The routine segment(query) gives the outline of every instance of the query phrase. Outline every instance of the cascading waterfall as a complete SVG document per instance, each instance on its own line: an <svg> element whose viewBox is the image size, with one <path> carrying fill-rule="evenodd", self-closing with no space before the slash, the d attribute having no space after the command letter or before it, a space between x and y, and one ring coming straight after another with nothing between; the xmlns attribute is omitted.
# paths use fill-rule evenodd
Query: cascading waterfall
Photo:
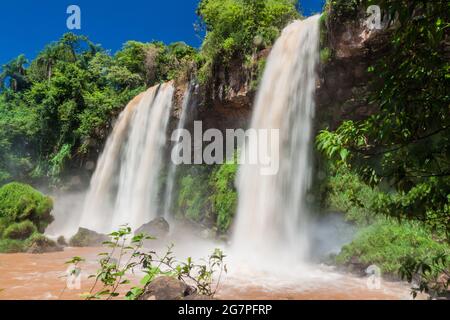
<svg viewBox="0 0 450 320"><path fill-rule="evenodd" d="M175 188L175 182L177 170L177 166L171 161L170 161L164 198L164 209L163 207L164 218L167 220L171 220L172 216L172 211ZM192 94L196 86L190 83L184 94L182 105L181 113L177 128L177 135L175 138L176 143L180 141L181 137L181 130L185 129L187 122L191 120L192 111L195 105L191 100ZM176 145L172 152L176 154L180 152L180 145L176 144Z"/></svg>
<svg viewBox="0 0 450 320"><path fill-rule="evenodd" d="M92 178L90 188L86 198L80 226L100 232L109 232L121 225L127 224L134 230L157 216L157 210L158 176L161 168L163 149L166 144L166 132L171 110L174 87L170 82L149 89L132 100L121 114L107 142L104 150L99 159L96 170Z"/></svg>
<svg viewBox="0 0 450 320"><path fill-rule="evenodd" d="M251 128L258 129L280 129L279 154L280 164L278 174L269 176L261 175L261 165L245 164L241 165L238 180L239 203L233 238L233 252L250 263L254 262L258 265L271 261L278 265L283 261L303 262L308 252L307 219L306 195L311 183L311 156L312 122L315 110L314 98L316 82L316 70L319 54L319 16L314 16L302 21L295 21L285 28L276 42L268 59L261 85L256 100ZM253 150L251 145L246 144L246 151Z"/></svg>

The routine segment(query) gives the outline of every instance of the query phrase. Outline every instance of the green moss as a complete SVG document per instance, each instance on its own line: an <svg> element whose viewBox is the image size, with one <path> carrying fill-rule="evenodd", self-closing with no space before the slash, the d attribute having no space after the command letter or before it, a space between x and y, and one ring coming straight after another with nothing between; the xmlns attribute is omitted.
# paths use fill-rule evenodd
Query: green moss
<svg viewBox="0 0 450 320"><path fill-rule="evenodd" d="M290 21L301 17L295 5L295 1L287 0L255 0L251 1L231 0L202 0L199 4L197 12L203 22L200 26L205 28L207 33L203 43L201 51L206 61L199 73L201 84L211 73L211 68L216 64L227 63L231 58L238 57L243 57L247 54L252 54L255 49L260 49L271 46L281 31Z"/></svg>
<svg viewBox="0 0 450 320"><path fill-rule="evenodd" d="M209 217L209 210L210 205L209 201L210 191L208 184L209 175L210 173L209 168L197 167L193 167L184 173L181 179L177 205L178 206L177 213L194 221L201 221Z"/></svg>
<svg viewBox="0 0 450 320"><path fill-rule="evenodd" d="M320 52L320 59L322 64L324 64L328 63L331 59L332 52L331 49L327 48L322 48Z"/></svg>
<svg viewBox="0 0 450 320"><path fill-rule="evenodd" d="M25 245L24 241L20 240L4 239L0 239L0 253L19 253L24 251L25 249Z"/></svg>
<svg viewBox="0 0 450 320"><path fill-rule="evenodd" d="M31 221L27 220L24 221L19 223L15 223L8 226L5 230L3 234L3 237L8 239L19 240L24 240L28 238L33 234L37 232L37 228L36 227Z"/></svg>
<svg viewBox="0 0 450 320"><path fill-rule="evenodd" d="M227 163L222 165L208 166L193 166L184 170L180 173L179 182L180 187L179 191L176 211L178 216L179 215L198 222L203 222L211 226L215 226L220 232L226 232L231 225L236 210L237 200L237 194L235 186L235 180L238 167L237 163Z"/></svg>
<svg viewBox="0 0 450 320"><path fill-rule="evenodd" d="M55 241L52 240L48 238L44 235L40 233L34 233L31 237L24 242L25 243L25 247L26 249L31 251L31 253L40 253L56 251L54 250L59 247L58 246Z"/></svg>
<svg viewBox="0 0 450 320"><path fill-rule="evenodd" d="M337 264L345 264L350 262L353 257L357 257L360 262L367 264L374 264L381 268L383 273L397 274L402 264L403 259L412 256L420 260L424 260L442 253L450 253L450 249L448 245L439 243L433 240L432 235L417 222L406 222L398 223L397 221L388 219L381 219L369 227L361 229L352 243L343 247L340 253L336 258Z"/></svg>
<svg viewBox="0 0 450 320"><path fill-rule="evenodd" d="M3 223L9 222L10 223L28 220L32 221L36 226L39 232L44 232L49 223L53 222L53 218L50 213L53 207L53 203L52 199L42 194L28 185L17 183L11 183L0 188L0 218Z"/></svg>
<svg viewBox="0 0 450 320"><path fill-rule="evenodd" d="M211 176L210 181L210 185L213 190L211 197L212 205L212 209L217 218L217 226L220 231L225 232L228 230L232 223L236 211L237 203L237 193L235 185L236 176L238 169L238 164L236 163L224 164L222 165L215 170Z"/></svg>
<svg viewBox="0 0 450 320"><path fill-rule="evenodd" d="M263 77L266 64L267 60L266 58L262 58L258 60L256 65L256 69L254 72L253 80L251 81L250 85L250 89L256 91L258 88L261 82Z"/></svg>

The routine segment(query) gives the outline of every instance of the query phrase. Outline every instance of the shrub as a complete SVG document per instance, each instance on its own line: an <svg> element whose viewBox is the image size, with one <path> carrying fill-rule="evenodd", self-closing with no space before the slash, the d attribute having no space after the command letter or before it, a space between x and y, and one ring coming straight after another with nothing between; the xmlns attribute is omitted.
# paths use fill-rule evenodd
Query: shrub
<svg viewBox="0 0 450 320"><path fill-rule="evenodd" d="M343 247L340 253L336 258L337 264L345 264L351 261L352 257L357 257L362 263L371 264L376 264L384 273L397 274L402 265L402 261L410 256L414 256L417 260L424 260L437 255L450 252L449 245L439 243L433 240L432 236L419 222L404 222L400 223L394 220L388 219L381 219L369 227L361 229L352 243Z"/></svg>
<svg viewBox="0 0 450 320"><path fill-rule="evenodd" d="M3 221L16 222L27 220L32 221L36 226L39 232L44 232L49 223L53 222L53 218L50 213L53 207L53 203L52 199L42 194L28 185L17 183L11 183L0 188L0 217Z"/></svg>
<svg viewBox="0 0 450 320"><path fill-rule="evenodd" d="M194 221L201 221L208 217L209 212L208 208L209 204L209 196L208 179L209 173L199 169L198 171L190 172L181 179L181 188L178 197L178 213Z"/></svg>
<svg viewBox="0 0 450 320"><path fill-rule="evenodd" d="M4 232L3 236L8 239L19 240L24 240L30 237L33 233L37 232L37 228L36 227L31 221L27 220L24 221L19 223L15 223L8 226Z"/></svg>
<svg viewBox="0 0 450 320"><path fill-rule="evenodd" d="M223 232L227 231L231 225L235 214L237 203L237 193L235 185L235 181L238 168L237 163L228 164L226 163L216 169L211 176L210 181L210 185L213 190L211 197L213 211L217 218L216 223L219 230Z"/></svg>
<svg viewBox="0 0 450 320"><path fill-rule="evenodd" d="M348 168L344 166L329 166L326 173L328 177L325 183L323 193L326 194L325 206L328 210L341 212L345 213L346 220L357 224L363 226L367 225L374 221L375 214L374 209L377 203L380 193L377 188L373 188L364 183L359 177Z"/></svg>
<svg viewBox="0 0 450 320"><path fill-rule="evenodd" d="M278 36L281 30L291 21L300 17L296 7L297 1L291 0L202 0L199 5L197 11L207 32L202 48L202 53L205 57L206 62L201 71L202 78L209 73L206 69L210 69L215 62L226 61L235 56L239 56L243 57L247 54L251 54L254 49L266 47L270 46Z"/></svg>
<svg viewBox="0 0 450 320"><path fill-rule="evenodd" d="M5 239L0 239L0 253L18 253L23 252L25 248L24 241L19 240Z"/></svg>

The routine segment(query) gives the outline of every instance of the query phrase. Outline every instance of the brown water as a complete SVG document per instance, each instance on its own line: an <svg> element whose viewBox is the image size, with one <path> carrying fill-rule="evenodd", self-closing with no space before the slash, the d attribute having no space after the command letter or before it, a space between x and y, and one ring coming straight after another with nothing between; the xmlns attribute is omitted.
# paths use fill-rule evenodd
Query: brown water
<svg viewBox="0 0 450 320"><path fill-rule="evenodd" d="M103 249L95 248L66 248L64 252L37 255L27 254L0 254L0 299L7 300L53 300L62 299L67 300L81 299L80 295L89 291L93 283L93 279L88 279L88 275L94 273L97 267L97 254ZM249 275L249 271L237 268L224 279L218 292L217 299L249 299L310 300L316 299L331 300L347 300L362 299L366 300L379 299L409 299L409 288L405 283L383 282L379 290L371 290L367 288L366 279L335 273L331 271L323 270L294 279L279 278L262 273ZM66 274L67 266L65 262L75 256L82 256L87 260L83 265L81 288L77 290L64 289L66 285Z"/></svg>

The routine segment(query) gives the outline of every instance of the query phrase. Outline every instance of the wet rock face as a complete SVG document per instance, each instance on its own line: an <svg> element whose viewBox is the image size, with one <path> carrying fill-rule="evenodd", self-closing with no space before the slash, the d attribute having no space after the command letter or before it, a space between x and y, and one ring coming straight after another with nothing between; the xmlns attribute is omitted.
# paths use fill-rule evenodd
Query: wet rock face
<svg viewBox="0 0 450 320"><path fill-rule="evenodd" d="M108 241L110 240L108 236L103 234L100 234L94 231L87 229L83 228L79 228L77 234L72 237L69 242L69 245L73 247L98 247L102 246L103 242Z"/></svg>
<svg viewBox="0 0 450 320"><path fill-rule="evenodd" d="M163 276L157 278L149 284L145 290L144 294L138 300L198 300L202 299L200 295L196 294L196 289L175 278Z"/></svg>
<svg viewBox="0 0 450 320"><path fill-rule="evenodd" d="M365 11L361 10L357 17L343 17L339 19L329 19L327 26L327 41L321 45L328 47L333 53L332 60L319 66L319 78L316 91L317 115L316 127L320 129L328 127L332 130L336 129L344 120L363 120L378 110L377 106L369 103L369 96L373 83L374 75L367 71L373 64L388 51L388 37L389 29L375 30L369 30L365 24Z"/></svg>
<svg viewBox="0 0 450 320"><path fill-rule="evenodd" d="M258 71L256 66L258 61L265 59L269 55L270 49L265 49L260 51L253 57L254 61L254 67L246 67L243 59L236 57L226 64L218 64L214 66L212 79L203 85L199 85L193 97L196 101L196 111L195 120L202 121L204 130L211 129L220 129L223 133L227 129L244 129L248 127L251 117L252 108L255 97L255 83ZM174 119L179 119L181 112L180 107L187 84L177 84L176 87L174 111L172 115Z"/></svg>

